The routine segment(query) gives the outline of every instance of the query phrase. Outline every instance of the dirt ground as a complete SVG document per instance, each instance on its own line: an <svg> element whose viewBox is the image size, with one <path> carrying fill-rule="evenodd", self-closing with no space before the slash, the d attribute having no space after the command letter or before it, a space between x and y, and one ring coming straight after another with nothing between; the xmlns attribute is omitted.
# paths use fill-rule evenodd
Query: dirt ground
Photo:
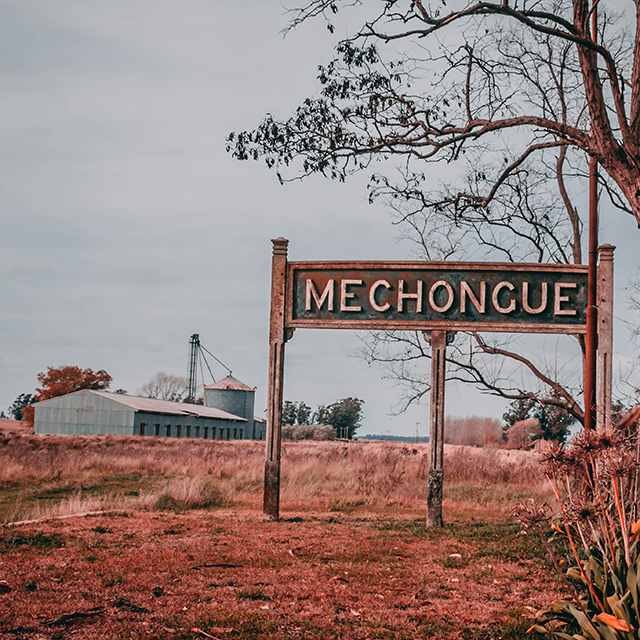
<svg viewBox="0 0 640 640"><path fill-rule="evenodd" d="M402 511L388 505L368 506L339 511L286 513L280 522L264 522L256 509L190 511L185 513L133 511L58 519L0 529L0 639L109 638L193 639L306 638L421 638L477 640L523 638L537 610L545 608L562 593L562 587L547 562L539 539L518 534L518 524L477 512L445 513L446 527L428 530L419 510Z"/></svg>

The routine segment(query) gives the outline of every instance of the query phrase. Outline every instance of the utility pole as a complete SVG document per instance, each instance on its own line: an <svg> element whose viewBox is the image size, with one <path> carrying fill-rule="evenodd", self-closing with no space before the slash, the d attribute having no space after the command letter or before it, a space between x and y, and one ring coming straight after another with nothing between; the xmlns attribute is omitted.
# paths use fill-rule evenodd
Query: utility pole
<svg viewBox="0 0 640 640"><path fill-rule="evenodd" d="M588 277L584 368L584 431L594 429L596 425L596 408L597 396L596 391L597 369L597 337L598 333L597 314L597 272L598 250L598 205L597 182L597 161L591 157L589 165L589 229L588 252ZM597 0L593 0L592 15L592 37L594 44L597 39Z"/></svg>

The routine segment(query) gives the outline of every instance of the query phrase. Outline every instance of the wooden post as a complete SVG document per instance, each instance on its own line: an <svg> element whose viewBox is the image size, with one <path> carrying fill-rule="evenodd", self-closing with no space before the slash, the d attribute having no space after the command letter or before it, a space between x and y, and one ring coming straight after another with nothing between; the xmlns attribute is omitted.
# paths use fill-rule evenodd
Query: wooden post
<svg viewBox="0 0 640 640"><path fill-rule="evenodd" d="M598 270L598 348L597 387L597 412L596 422L597 426L611 426L612 394L612 364L613 342L613 255L615 247L609 244L605 244L599 247L600 260Z"/></svg>
<svg viewBox="0 0 640 640"><path fill-rule="evenodd" d="M433 330L430 335L431 349L431 366L430 421L429 441L430 453L430 463L428 485L427 508L427 526L433 526L442 527L443 468L445 378L445 360L447 337L447 332L442 330Z"/></svg>
<svg viewBox="0 0 640 640"><path fill-rule="evenodd" d="M281 440L283 388L285 348L285 301L287 254L288 240L281 237L273 240L271 301L269 349L269 369L267 407L266 448L263 507L263 517L268 520L277 520L279 516Z"/></svg>

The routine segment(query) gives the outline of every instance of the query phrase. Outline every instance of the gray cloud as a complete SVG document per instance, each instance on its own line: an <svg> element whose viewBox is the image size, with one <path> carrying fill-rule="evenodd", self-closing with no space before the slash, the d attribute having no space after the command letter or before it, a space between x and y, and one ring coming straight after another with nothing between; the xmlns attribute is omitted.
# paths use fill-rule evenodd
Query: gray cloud
<svg viewBox="0 0 640 640"><path fill-rule="evenodd" d="M365 175L342 185L318 178L281 187L273 175L259 164L234 162L223 148L228 131L253 127L267 111L286 117L303 97L315 91L316 65L327 57L336 38L315 24L283 37L279 33L286 21L280 1L238 3L220 1L126 0L0 1L0 76L4 88L0 108L0 322L0 409L6 408L18 394L34 390L37 372L62 363L109 370L116 386L134 391L158 370L186 373L189 335L198 331L204 343L246 383L259 386L257 409L265 405L271 237L288 236L292 259L405 259L409 248L397 241L384 208L365 204ZM350 332L297 332L288 349L285 396L318 405L352 394L366 399L366 431L414 432L415 420L427 424L427 406L389 423L385 415L398 391L359 361L344 358L356 350L358 342ZM474 395L473 412L500 414L505 403ZM467 407L451 407L451 413L468 413Z"/></svg>

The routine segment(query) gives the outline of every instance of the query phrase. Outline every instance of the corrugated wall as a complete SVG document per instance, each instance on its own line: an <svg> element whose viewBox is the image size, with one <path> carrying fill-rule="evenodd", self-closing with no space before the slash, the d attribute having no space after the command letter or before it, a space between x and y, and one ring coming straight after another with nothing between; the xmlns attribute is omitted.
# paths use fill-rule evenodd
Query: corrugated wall
<svg viewBox="0 0 640 640"><path fill-rule="evenodd" d="M227 389L205 389L206 399L207 406L216 408L232 414L246 419L249 424L245 428L245 433L244 438L250 439L255 437L253 419L254 414L255 392L251 390Z"/></svg>
<svg viewBox="0 0 640 640"><path fill-rule="evenodd" d="M134 410L121 404L114 402L107 398L85 391L71 394L51 399L35 405L34 433L43 434L59 434L76 435L99 434L134 435Z"/></svg>

